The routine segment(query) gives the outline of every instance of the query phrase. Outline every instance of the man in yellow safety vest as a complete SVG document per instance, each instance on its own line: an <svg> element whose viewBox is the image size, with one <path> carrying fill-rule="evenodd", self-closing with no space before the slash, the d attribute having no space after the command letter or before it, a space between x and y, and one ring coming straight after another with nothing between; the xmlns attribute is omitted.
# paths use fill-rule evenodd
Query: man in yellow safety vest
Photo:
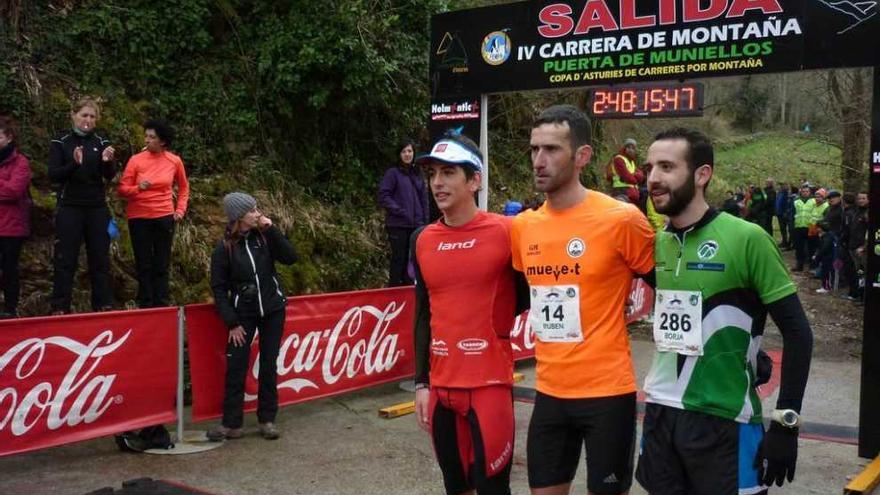
<svg viewBox="0 0 880 495"><path fill-rule="evenodd" d="M809 227L813 222L813 211L816 205L816 201L812 196L810 185L804 182L799 191L799 197L793 201L794 213L794 227L792 235L796 258L796 266L791 269L794 271L803 271L805 262L810 259L811 255L808 250L808 239Z"/></svg>
<svg viewBox="0 0 880 495"><path fill-rule="evenodd" d="M637 157L636 142L633 138L627 138L624 142L624 147L611 159L606 176L611 181L612 195L613 197L624 196L632 203L638 205L639 203L639 193L638 184L644 181L644 173L638 169L636 162Z"/></svg>
<svg viewBox="0 0 880 495"><path fill-rule="evenodd" d="M815 191L814 200L814 205L811 211L810 223L808 229L807 248L808 256L808 260L812 260L812 258L818 249L820 244L820 235L818 225L823 218L830 204L826 200L827 191L823 187ZM817 268L817 264L811 261L811 268Z"/></svg>

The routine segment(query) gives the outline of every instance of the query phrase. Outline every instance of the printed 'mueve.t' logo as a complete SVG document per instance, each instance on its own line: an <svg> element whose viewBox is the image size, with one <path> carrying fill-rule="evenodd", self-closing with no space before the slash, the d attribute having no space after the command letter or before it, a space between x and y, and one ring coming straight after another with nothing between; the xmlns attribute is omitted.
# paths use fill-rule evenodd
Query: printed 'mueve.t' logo
<svg viewBox="0 0 880 495"><path fill-rule="evenodd" d="M580 275L581 271L581 267L579 263L575 263L573 266L565 264L559 265L534 265L526 267L526 275L529 276L552 275L557 282L561 276L572 274L576 275Z"/></svg>

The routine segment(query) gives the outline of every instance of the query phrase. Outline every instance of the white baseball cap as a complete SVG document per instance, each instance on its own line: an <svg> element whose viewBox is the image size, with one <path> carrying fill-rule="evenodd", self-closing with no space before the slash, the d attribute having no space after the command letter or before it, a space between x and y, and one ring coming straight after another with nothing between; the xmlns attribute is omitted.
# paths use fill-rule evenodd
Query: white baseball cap
<svg viewBox="0 0 880 495"><path fill-rule="evenodd" d="M440 139L433 147L430 153L424 154L418 157L414 162L419 165L424 165L436 160L436 161L468 167L477 172L482 172L483 164L481 156L462 144L452 139Z"/></svg>

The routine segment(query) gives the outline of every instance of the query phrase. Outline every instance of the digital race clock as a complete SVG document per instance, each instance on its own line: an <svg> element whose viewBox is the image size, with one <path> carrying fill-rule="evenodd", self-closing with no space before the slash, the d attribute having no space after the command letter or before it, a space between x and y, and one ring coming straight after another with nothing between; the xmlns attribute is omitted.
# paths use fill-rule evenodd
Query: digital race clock
<svg viewBox="0 0 880 495"><path fill-rule="evenodd" d="M681 84L643 84L598 88L590 90L589 108L591 115L597 118L629 118L680 117L703 116L703 85L699 83L683 83Z"/></svg>

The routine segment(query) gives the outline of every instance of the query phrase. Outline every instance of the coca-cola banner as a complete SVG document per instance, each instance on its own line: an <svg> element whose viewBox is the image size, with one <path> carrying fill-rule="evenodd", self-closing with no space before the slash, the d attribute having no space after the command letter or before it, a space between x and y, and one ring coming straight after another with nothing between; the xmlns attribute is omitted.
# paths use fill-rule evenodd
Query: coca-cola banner
<svg viewBox="0 0 880 495"><path fill-rule="evenodd" d="M411 376L414 370L412 329L414 310L414 293L411 287L297 297L288 299L287 314L277 363L279 403L283 405L337 394ZM225 351L228 332L211 305L186 306L186 326L188 338L193 397L192 415L195 422L221 416L224 389ZM252 349L248 376L245 391L245 411L256 410L256 378L258 374L258 346L255 339Z"/></svg>
<svg viewBox="0 0 880 495"><path fill-rule="evenodd" d="M398 288L298 297L288 299L287 315L278 360L279 404L284 405L346 392L412 376L414 371L413 346L414 291L411 286ZM225 354L228 333L212 305L204 304L185 307L193 397L193 420L198 421L220 417L224 390ZM534 335L525 312L516 319L510 335L515 360L534 357ZM628 323L644 317L650 310L653 300L653 290L641 280L635 280L626 317ZM249 370L245 392L245 409L250 412L256 409L258 365L258 343L256 338L251 350Z"/></svg>
<svg viewBox="0 0 880 495"><path fill-rule="evenodd" d="M0 322L0 456L85 440L174 420L177 380L177 307L148 310L9 320Z"/></svg>

